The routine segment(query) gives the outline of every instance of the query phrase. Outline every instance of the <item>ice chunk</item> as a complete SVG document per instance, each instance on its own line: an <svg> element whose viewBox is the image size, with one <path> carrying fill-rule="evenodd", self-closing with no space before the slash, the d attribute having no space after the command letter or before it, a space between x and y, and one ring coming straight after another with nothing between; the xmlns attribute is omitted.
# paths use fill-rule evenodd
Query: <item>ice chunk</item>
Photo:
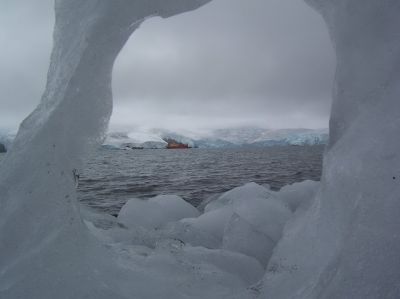
<svg viewBox="0 0 400 299"><path fill-rule="evenodd" d="M194 246L201 246L207 248L213 249L221 247L221 236L217 236L209 231L202 229L191 224L191 221L187 221L187 219L184 219L181 221L169 223L160 230L161 238L166 238L179 240L187 244ZM192 220L197 219L196 217Z"/></svg>
<svg viewBox="0 0 400 299"><path fill-rule="evenodd" d="M235 213L241 217L245 221L251 225L257 230L263 233L275 242L277 242L281 237L284 226L292 214L288 208L280 201L274 198L262 199L257 198L251 200L248 202L241 202L234 207Z"/></svg>
<svg viewBox="0 0 400 299"><path fill-rule="evenodd" d="M253 182L241 186L233 189L227 192L222 195L216 200L210 202L204 209L205 212L208 212L238 201L241 201L254 198L268 198L271 196L272 192L267 188L257 184Z"/></svg>
<svg viewBox="0 0 400 299"><path fill-rule="evenodd" d="M149 229L157 229L169 222L177 221L185 218L196 217L200 214L198 210L178 196L172 195L161 195L147 200L137 199L135 198L128 201L122 208L118 216L118 222L128 227L136 227L140 226Z"/></svg>
<svg viewBox="0 0 400 299"><path fill-rule="evenodd" d="M233 210L231 206L227 206L216 210L212 210L203 214L199 218L184 219L182 222L187 224L196 229L207 233L213 236L222 242L222 240L226 224L227 224L233 214Z"/></svg>
<svg viewBox="0 0 400 299"><path fill-rule="evenodd" d="M234 214L231 218L224 233L223 242L223 248L233 251L242 253L255 258L265 267L266 267L276 242L263 233L257 230L254 226L250 224L238 215Z"/></svg>
<svg viewBox="0 0 400 299"><path fill-rule="evenodd" d="M184 249L184 255L195 265L202 264L210 264L215 266L225 272L237 276L247 285L255 283L262 277L264 270L256 260L248 256L234 252L218 249L211 250L201 247L192 247L186 246Z"/></svg>
<svg viewBox="0 0 400 299"><path fill-rule="evenodd" d="M292 212L296 211L300 206L304 207L306 209L315 197L318 190L320 186L320 182L312 181L308 180L298 183L293 183L295 184L285 186L278 191L275 195L279 200L283 202L289 207Z"/></svg>
<svg viewBox="0 0 400 299"><path fill-rule="evenodd" d="M225 227L223 242L223 248L243 253L253 257L259 260L261 264L265 267L269 259L276 244L282 236L282 232L286 223L291 216L291 212L285 207L283 203L273 198L264 199L257 198L243 201L233 207L234 213L229 222Z"/></svg>
<svg viewBox="0 0 400 299"><path fill-rule="evenodd" d="M220 197L221 200L217 199L219 205L214 205L215 209L210 207L207 212L196 218L190 218L184 219L176 223L170 224L165 232L167 236L176 238L193 245L200 245L209 248L220 248L224 240L228 249L244 253L242 250L237 250L231 245L227 246L228 239L233 240L234 236L236 241L231 241L230 244L234 242L245 242L244 235L231 236L233 231L247 229L236 226L230 229L229 224L233 215L240 216L241 220L251 226L251 230L262 234L262 237L272 241L272 245L266 247L270 248L280 239L284 225L292 214L284 204L272 196L270 191L263 187L256 184L248 184L229 191ZM242 246L254 246L254 250L258 250L257 242ZM268 258L259 258L265 265ZM270 257L271 250L269 250L264 256ZM261 255L249 255L257 258Z"/></svg>

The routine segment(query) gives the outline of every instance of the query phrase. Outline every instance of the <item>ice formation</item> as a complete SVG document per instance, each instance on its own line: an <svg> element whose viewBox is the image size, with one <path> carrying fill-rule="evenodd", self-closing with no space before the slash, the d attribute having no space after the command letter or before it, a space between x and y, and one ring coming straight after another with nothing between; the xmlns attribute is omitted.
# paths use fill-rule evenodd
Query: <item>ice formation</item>
<svg viewBox="0 0 400 299"><path fill-rule="evenodd" d="M53 50L46 89L39 107L22 123L12 149L3 160L0 171L0 298L6 298L239 298L400 298L400 261L399 143L400 113L398 97L400 93L398 58L400 54L400 3L396 0L337 0L308 0L323 16L328 26L337 57L337 70L330 128L330 143L325 157L322 183L318 192L308 182L281 193L251 198L254 210L235 204L235 200L222 200L222 207L211 209L200 217L183 219L156 230L131 231L123 227L113 227L107 235L86 220L87 228L81 219L76 200L73 170L79 168L81 159L89 148L101 142L111 111L111 72L115 58L131 34L146 18L157 15L166 17L197 8L210 0L86 0L55 0L56 20ZM243 246L238 239L241 235L253 246ZM272 254L265 274L262 266L269 259L268 252ZM138 237L138 242L128 243L129 235ZM291 197L294 193L308 198L301 200ZM261 217L256 205L270 217ZM211 222L202 222L201 217L209 217ZM278 242L272 253L272 240Z"/></svg>
<svg viewBox="0 0 400 299"><path fill-rule="evenodd" d="M330 127L330 144L325 156L322 187L308 213L287 227L287 231L275 252L264 280L263 297L270 298L398 298L400 294L400 234L399 203L400 186L398 180L400 161L398 151L400 143L392 137L399 135L400 115L399 102L400 88L398 82L400 78L398 59L400 52L400 36L395 33L400 23L400 2L390 0L369 0L361 2L348 0L338 1L311 0L309 2L321 12L328 26L337 56L337 67Z"/></svg>
<svg viewBox="0 0 400 299"><path fill-rule="evenodd" d="M149 200L133 199L129 200L122 208L118 216L118 221L128 227L144 227L150 229L157 229L170 222L178 221L184 218L196 217L199 216L199 211L180 197L172 195L160 195Z"/></svg>

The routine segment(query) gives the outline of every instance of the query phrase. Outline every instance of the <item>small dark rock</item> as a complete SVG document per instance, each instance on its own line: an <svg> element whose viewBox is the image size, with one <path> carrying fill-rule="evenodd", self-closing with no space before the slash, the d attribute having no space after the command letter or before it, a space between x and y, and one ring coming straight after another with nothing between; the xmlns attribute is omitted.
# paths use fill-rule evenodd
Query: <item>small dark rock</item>
<svg viewBox="0 0 400 299"><path fill-rule="evenodd" d="M8 151L7 150L4 144L0 143L0 153L4 153Z"/></svg>

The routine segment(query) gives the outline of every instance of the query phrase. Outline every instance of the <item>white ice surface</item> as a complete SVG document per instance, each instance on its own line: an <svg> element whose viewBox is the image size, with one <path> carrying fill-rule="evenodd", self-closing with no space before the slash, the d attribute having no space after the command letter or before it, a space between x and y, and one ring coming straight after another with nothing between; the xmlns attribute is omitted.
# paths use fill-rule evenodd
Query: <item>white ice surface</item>
<svg viewBox="0 0 400 299"><path fill-rule="evenodd" d="M307 209L309 205L315 197L318 190L320 186L320 182L308 180L300 183L293 183L295 184L285 186L278 191L275 195L277 199L285 204L294 213L298 208Z"/></svg>
<svg viewBox="0 0 400 299"><path fill-rule="evenodd" d="M199 211L194 207L179 197L174 195L161 195L147 200L135 199L131 199L124 205L119 213L118 218L118 222L128 227L136 227L140 226L149 229L157 229L170 222L182 220L180 219L199 216Z"/></svg>
<svg viewBox="0 0 400 299"><path fill-rule="evenodd" d="M211 202L205 206L204 211L207 212L218 209L218 208L223 207L227 205L232 205L247 199L262 198L268 198L272 196L272 192L266 187L261 186L255 183L249 183L242 186L233 189L225 193L216 200Z"/></svg>
<svg viewBox="0 0 400 299"><path fill-rule="evenodd" d="M399 139L394 137L399 135L400 125L400 84L400 72L398 58L400 54L400 36L396 33L400 23L400 2L391 0L342 1L309 0L322 14L328 26L337 56L337 67L330 124L330 142L325 157L321 188L310 208L302 217L297 217L286 230L285 234L275 250L265 277L261 298L400 298L400 232L399 170L400 166Z"/></svg>
<svg viewBox="0 0 400 299"><path fill-rule="evenodd" d="M226 226L224 233L222 248L228 250L245 254L245 255L253 257L259 261L261 265L266 266L272 254L273 249L277 243L266 235L258 230L244 219L237 214L233 214Z"/></svg>

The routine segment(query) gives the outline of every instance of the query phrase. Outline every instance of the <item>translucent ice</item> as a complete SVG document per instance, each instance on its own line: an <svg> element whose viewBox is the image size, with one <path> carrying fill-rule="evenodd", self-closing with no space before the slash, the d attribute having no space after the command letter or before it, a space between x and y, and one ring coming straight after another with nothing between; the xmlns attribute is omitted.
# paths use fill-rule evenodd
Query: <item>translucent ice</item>
<svg viewBox="0 0 400 299"><path fill-rule="evenodd" d="M295 212L298 208L307 209L312 202L315 197L318 190L320 186L320 182L312 181L308 180L300 183L293 183L295 184L285 186L278 191L275 195L277 199L284 203L289 207L292 212Z"/></svg>
<svg viewBox="0 0 400 299"><path fill-rule="evenodd" d="M223 248L231 251L243 253L244 254L255 258L264 266L266 266L268 262L276 243L276 242L263 233L259 231L252 225L235 213L230 219L225 231L223 241Z"/></svg>
<svg viewBox="0 0 400 299"><path fill-rule="evenodd" d="M251 288L262 298L400 298L400 226L399 175L400 79L398 58L400 54L400 5L398 0L308 0L323 16L327 24L336 53L337 67L330 127L330 143L326 152L322 182L308 209L296 199L283 196L295 215L288 223L274 250L262 282L247 290L248 283L255 280L259 272L256 259L235 252L234 258L245 264L245 277L238 274L237 269L229 268L233 256L221 258L223 265L217 265L217 255L202 254L209 249L199 249L200 253L185 254L185 248L179 248L180 241L167 238L165 246L156 246L152 249L142 245L110 244L106 246L92 235L81 220L76 198L73 171L81 166L81 159L88 150L102 141L112 108L111 75L114 60L130 35L146 18L157 15L166 17L197 8L209 0L85 0L55 0L56 20L53 50L46 89L40 105L22 124L11 150L2 162L0 172L0 297L5 299L20 298L153 298L248 298ZM265 249L250 252L248 248L241 248L235 237L241 234L254 243L263 224L244 211L240 214L235 210L240 225L230 225L226 246L260 258ZM209 205L207 213L221 211L247 201L242 195L240 199L227 197ZM267 200L274 195L262 189L254 198ZM189 256L203 256L197 266ZM273 235L275 229L261 231L263 235ZM209 231L214 233L217 225L212 225Z"/></svg>
<svg viewBox="0 0 400 299"><path fill-rule="evenodd" d="M147 200L135 199L129 200L122 208L118 216L118 221L122 224L128 227L135 227L140 226L149 229L157 229L170 222L177 221L185 218L196 217L200 214L198 210L178 196L170 195L161 195Z"/></svg>
<svg viewBox="0 0 400 299"><path fill-rule="evenodd" d="M227 224L233 214L233 210L231 206L227 206L222 208L204 213L200 217L196 218L184 219L182 222L189 225L197 230L205 232L210 235L214 236L218 240L222 243L222 240L226 224Z"/></svg>
<svg viewBox="0 0 400 299"><path fill-rule="evenodd" d="M7 298L157 298L155 289L147 287L145 276L140 277L138 270L119 267L113 251L97 242L82 223L77 205L73 170L80 167L82 156L91 148L101 142L112 109L111 84L111 73L115 58L130 35L146 17L159 15L165 17L196 8L209 1L198 0L140 1L55 0L56 22L54 36L54 45L46 88L40 105L21 125L12 150L2 162L0 177L0 297ZM171 298L178 298L179 288L170 288Z"/></svg>
<svg viewBox="0 0 400 299"><path fill-rule="evenodd" d="M267 198L271 196L272 192L270 192L268 188L262 186L255 183L249 183L242 186L238 187L231 190L225 193L216 200L212 201L205 206L204 211L206 212L220 208L225 206L228 204L233 204L238 201L242 201L247 199L262 198Z"/></svg>
<svg viewBox="0 0 400 299"><path fill-rule="evenodd" d="M391 0L341 1L309 0L322 14L328 26L337 56L337 67L330 127L330 143L325 157L322 183L316 199L305 216L292 223L276 249L264 280L263 298L400 298L400 233L399 202L400 186L399 182L400 156L398 152L400 144L398 137L400 125L400 84L400 75L398 59L400 52L400 35L396 34L400 23L400 2Z"/></svg>

